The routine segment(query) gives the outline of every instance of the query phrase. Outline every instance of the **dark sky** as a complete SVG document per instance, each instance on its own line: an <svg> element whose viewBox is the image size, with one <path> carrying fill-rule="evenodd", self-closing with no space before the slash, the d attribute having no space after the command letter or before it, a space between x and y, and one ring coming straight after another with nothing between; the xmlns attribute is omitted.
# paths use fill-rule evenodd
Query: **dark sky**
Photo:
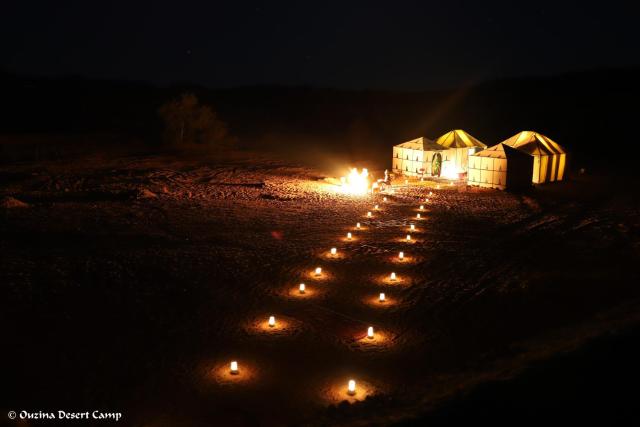
<svg viewBox="0 0 640 427"><path fill-rule="evenodd" d="M538 1L493 3L485 1L401 1L283 2L279 1L249 2L242 1L189 3L184 1L143 3L139 2L58 1L32 2L24 0L3 5L0 12L1 68L14 72L44 75L76 75L93 78L144 80L156 83L191 82L217 87L263 84L303 85L356 88L417 89L448 86L507 76L551 74L604 67L635 66L639 65L637 17L629 2L600 1L593 5L586 2Z"/></svg>

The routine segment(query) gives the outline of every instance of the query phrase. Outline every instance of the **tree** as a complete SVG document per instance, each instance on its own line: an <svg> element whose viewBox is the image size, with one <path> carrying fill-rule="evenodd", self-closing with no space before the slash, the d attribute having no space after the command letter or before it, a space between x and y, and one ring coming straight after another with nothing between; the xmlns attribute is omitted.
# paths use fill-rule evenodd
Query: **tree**
<svg viewBox="0 0 640 427"><path fill-rule="evenodd" d="M164 121L165 129L165 138L171 143L179 145L196 144L206 144L211 143L220 144L226 141L228 133L227 125L220 119L215 111L209 106L201 105L196 96L190 93L184 93L179 97L172 100L161 106L159 110L159 114Z"/></svg>

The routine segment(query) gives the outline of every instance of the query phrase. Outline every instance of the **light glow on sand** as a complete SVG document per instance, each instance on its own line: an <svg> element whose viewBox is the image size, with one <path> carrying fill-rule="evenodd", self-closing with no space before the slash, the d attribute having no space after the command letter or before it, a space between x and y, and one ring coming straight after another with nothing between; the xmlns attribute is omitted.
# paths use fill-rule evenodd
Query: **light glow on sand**
<svg viewBox="0 0 640 427"><path fill-rule="evenodd" d="M274 317L273 315L269 317L268 322L269 327L274 327L276 323L275 319L275 315Z"/></svg>
<svg viewBox="0 0 640 427"><path fill-rule="evenodd" d="M238 362L236 361L232 361L230 364L230 373L236 375L239 373Z"/></svg>
<svg viewBox="0 0 640 427"><path fill-rule="evenodd" d="M356 381L352 379L351 378L348 382L348 389L347 391L349 395L355 395L356 391Z"/></svg>
<svg viewBox="0 0 640 427"><path fill-rule="evenodd" d="M368 192L369 186L368 170L364 167L360 173L357 168L352 168L349 173L346 177L341 178L342 186L342 190L345 194L358 195L364 195Z"/></svg>

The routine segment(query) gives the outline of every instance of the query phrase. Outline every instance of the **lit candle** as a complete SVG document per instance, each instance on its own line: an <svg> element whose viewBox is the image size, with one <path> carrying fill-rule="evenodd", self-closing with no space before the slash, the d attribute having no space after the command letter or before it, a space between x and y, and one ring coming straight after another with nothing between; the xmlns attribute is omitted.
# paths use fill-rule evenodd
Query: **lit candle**
<svg viewBox="0 0 640 427"><path fill-rule="evenodd" d="M348 381L348 394L351 395L355 395L356 391L356 384L355 380L352 379Z"/></svg>
<svg viewBox="0 0 640 427"><path fill-rule="evenodd" d="M425 203L429 203L429 199L427 197L425 200Z"/></svg>
<svg viewBox="0 0 640 427"><path fill-rule="evenodd" d="M268 323L269 327L274 327L275 325L275 318L274 316L270 316L268 320Z"/></svg>
<svg viewBox="0 0 640 427"><path fill-rule="evenodd" d="M316 276L320 276L322 272L322 271L321 267L317 267L315 270L315 274Z"/></svg>
<svg viewBox="0 0 640 427"><path fill-rule="evenodd" d="M419 212L416 216L417 219L420 219L421 218L421 214Z"/></svg>
<svg viewBox="0 0 640 427"><path fill-rule="evenodd" d="M406 240L407 242L411 241L411 237L408 233L406 236Z"/></svg>
<svg viewBox="0 0 640 427"><path fill-rule="evenodd" d="M420 205L419 209L422 210L424 210L424 205Z"/></svg>
<svg viewBox="0 0 640 427"><path fill-rule="evenodd" d="M380 293L379 296L379 300L380 302L384 302L386 299L385 293Z"/></svg>
<svg viewBox="0 0 640 427"><path fill-rule="evenodd" d="M361 224L358 222L357 221L356 228L359 229L361 228Z"/></svg>
<svg viewBox="0 0 640 427"><path fill-rule="evenodd" d="M407 180L405 180L405 184L408 184L409 181Z"/></svg>
<svg viewBox="0 0 640 427"><path fill-rule="evenodd" d="M379 205L376 204L374 207L375 210L378 210L379 209Z"/></svg>
<svg viewBox="0 0 640 427"><path fill-rule="evenodd" d="M387 198L385 197L383 197L383 202L387 202Z"/></svg>
<svg viewBox="0 0 640 427"><path fill-rule="evenodd" d="M239 373L238 365L237 361L232 361L230 364L230 373L235 375Z"/></svg>
<svg viewBox="0 0 640 427"><path fill-rule="evenodd" d="M352 234L353 233L349 232L347 234L347 239L350 240L352 239Z"/></svg>
<svg viewBox="0 0 640 427"><path fill-rule="evenodd" d="M331 255L336 255L337 253L337 248L333 247L335 248L331 248L330 253L331 251Z"/></svg>
<svg viewBox="0 0 640 427"><path fill-rule="evenodd" d="M415 230L415 226L414 224L410 224L410 230L413 231Z"/></svg>
<svg viewBox="0 0 640 427"><path fill-rule="evenodd" d="M399 259L402 260L404 259L404 253L405 252L401 251L399 253Z"/></svg>
<svg viewBox="0 0 640 427"><path fill-rule="evenodd" d="M372 326L369 326L367 332L367 338L369 339L373 339L374 337L374 330Z"/></svg>
<svg viewBox="0 0 640 427"><path fill-rule="evenodd" d="M396 279L396 273L394 272L392 272L390 276L390 280L393 281L397 280Z"/></svg>
<svg viewBox="0 0 640 427"><path fill-rule="evenodd" d="M299 286L299 292L300 294L304 294L306 289L304 282L303 284L302 282Z"/></svg>
<svg viewBox="0 0 640 427"><path fill-rule="evenodd" d="M429 193L429 196L432 196L433 194L433 193L431 190Z"/></svg>
<svg viewBox="0 0 640 427"><path fill-rule="evenodd" d="M435 187L438 189L440 189L440 185L439 184Z"/></svg>
<svg viewBox="0 0 640 427"><path fill-rule="evenodd" d="M372 214L369 210L367 213L367 217L372 217Z"/></svg>

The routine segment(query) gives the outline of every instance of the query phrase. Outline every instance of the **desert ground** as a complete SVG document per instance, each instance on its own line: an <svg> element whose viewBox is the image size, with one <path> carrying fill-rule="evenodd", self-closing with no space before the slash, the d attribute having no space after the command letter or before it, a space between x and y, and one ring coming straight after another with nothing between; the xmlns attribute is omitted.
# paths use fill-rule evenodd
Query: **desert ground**
<svg viewBox="0 0 640 427"><path fill-rule="evenodd" d="M639 316L640 206L629 184L574 173L567 182L543 186L520 194L424 182L397 180L391 193L368 196L343 195L325 172L263 156L235 153L224 156L181 157L158 155L11 163L0 166L0 279L4 296L4 383L10 391L6 408L122 411L124 425L367 425L400 423L438 408L440 404L489 380L514 377L532 363L575 349L606 332L636 326ZM227 369L231 360L239 361L240 374L231 376ZM347 395L347 380L357 380L356 395ZM368 326L374 326L374 339L365 338ZM276 327L266 325L269 315L276 316ZM307 284L304 296L297 291L300 282ZM380 291L388 297L384 304L377 301ZM398 261L399 250L407 259Z"/></svg>

